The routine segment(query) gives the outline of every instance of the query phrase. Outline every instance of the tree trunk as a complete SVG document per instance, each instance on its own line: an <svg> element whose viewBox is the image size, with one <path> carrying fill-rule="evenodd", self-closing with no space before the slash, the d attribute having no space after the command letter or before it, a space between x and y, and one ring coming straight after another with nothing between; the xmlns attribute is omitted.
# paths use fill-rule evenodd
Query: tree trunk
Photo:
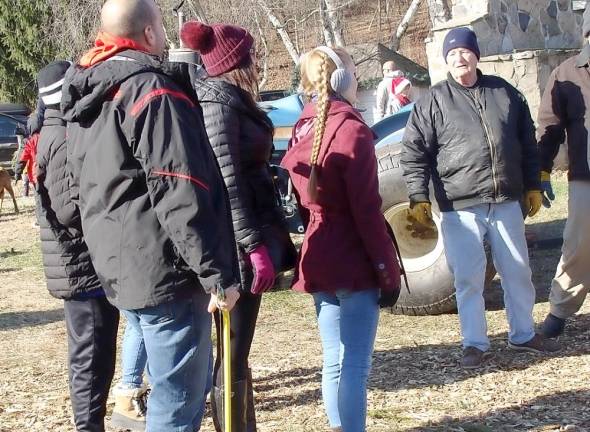
<svg viewBox="0 0 590 432"><path fill-rule="evenodd" d="M343 34L343 27L338 12L338 8L335 0L325 0L326 10L327 16L334 39L335 45L343 47L345 46L345 42Z"/></svg>
<svg viewBox="0 0 590 432"><path fill-rule="evenodd" d="M451 10L448 3L448 0L427 0L428 2L429 13L431 20L433 28L451 19Z"/></svg>
<svg viewBox="0 0 590 432"><path fill-rule="evenodd" d="M421 0L413 0L409 7L399 25L396 31L392 36L390 47L393 51L397 51L399 48L401 38L404 34L417 11Z"/></svg>
<svg viewBox="0 0 590 432"><path fill-rule="evenodd" d="M319 0L319 16L322 29L324 37L324 44L331 47L335 47L335 40L331 25L329 23L329 18L327 17L325 0Z"/></svg>
<svg viewBox="0 0 590 432"><path fill-rule="evenodd" d="M269 21L280 37L284 45L292 59L295 65L299 62L299 54L294 45L291 39L284 26L278 18L272 11L267 4L265 0L258 0L258 3L264 13L267 17Z"/></svg>
<svg viewBox="0 0 590 432"><path fill-rule="evenodd" d="M260 40L264 49L264 53L262 59L263 64L262 65L262 72L259 83L259 91L263 90L267 82L268 76L268 45L266 37L260 23L259 18L257 13L255 16L255 20L260 37Z"/></svg>

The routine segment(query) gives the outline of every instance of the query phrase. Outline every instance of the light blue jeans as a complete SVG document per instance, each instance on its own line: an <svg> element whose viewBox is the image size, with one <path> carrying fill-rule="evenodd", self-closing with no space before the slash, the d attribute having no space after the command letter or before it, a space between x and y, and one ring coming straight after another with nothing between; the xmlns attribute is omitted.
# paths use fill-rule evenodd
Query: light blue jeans
<svg viewBox="0 0 590 432"><path fill-rule="evenodd" d="M189 298L166 303L153 307L135 310L121 310L127 319L129 325L142 335L147 355L147 373L151 388L147 409L146 432L193 432L199 430L202 418L202 408L205 402L205 390L208 379L211 348L211 316L207 311L209 296L200 290Z"/></svg>
<svg viewBox="0 0 590 432"><path fill-rule="evenodd" d="M147 355L142 333L135 326L128 323L125 329L121 351L122 371L121 386L125 388L141 388L143 381L143 375L147 360Z"/></svg>
<svg viewBox="0 0 590 432"><path fill-rule="evenodd" d="M524 221L519 203L513 201L499 204L483 204L470 207L458 211L442 212L441 226L447 261L454 276L459 317L463 339L463 347L475 347L483 351L488 350L490 345L487 335L487 327L483 294L486 265L486 256L484 248L484 236L490 244L494 265L501 279L507 316L509 325L509 341L516 344L525 343L534 337L534 324L532 313L535 302L535 289L532 283L528 252L524 230Z"/></svg>
<svg viewBox="0 0 590 432"><path fill-rule="evenodd" d="M323 401L331 428L342 427L343 432L364 432L366 423L367 385L379 316L378 289L370 289L365 291L354 292L342 290L335 293L322 292L313 294L323 351L322 389Z"/></svg>
<svg viewBox="0 0 590 432"><path fill-rule="evenodd" d="M143 376L147 361L147 355L142 334L137 330L135 326L127 324L125 330L122 346L122 377L120 387L130 389L141 388L143 381ZM209 361L206 388L205 389L205 396L210 393L213 383L213 351L211 348L209 356ZM199 413L203 416L205 411L205 404L204 402Z"/></svg>

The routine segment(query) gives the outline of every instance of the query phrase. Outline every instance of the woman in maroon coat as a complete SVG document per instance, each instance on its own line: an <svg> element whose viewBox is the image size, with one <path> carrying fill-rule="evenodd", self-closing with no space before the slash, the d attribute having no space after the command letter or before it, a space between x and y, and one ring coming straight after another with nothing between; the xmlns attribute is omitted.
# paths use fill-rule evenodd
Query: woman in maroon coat
<svg viewBox="0 0 590 432"><path fill-rule="evenodd" d="M342 49L318 47L304 57L301 67L302 84L309 101L294 129L290 147L281 164L289 171L295 189L306 232L293 285L294 289L314 296L324 355L323 362L322 395L330 426L336 431L361 432L365 430L366 406L366 384L370 368L380 306L392 306L399 296L400 272L395 250L387 232L386 223L380 211L381 201L378 190L377 168L372 132L352 105L356 100L357 84L353 59Z"/></svg>

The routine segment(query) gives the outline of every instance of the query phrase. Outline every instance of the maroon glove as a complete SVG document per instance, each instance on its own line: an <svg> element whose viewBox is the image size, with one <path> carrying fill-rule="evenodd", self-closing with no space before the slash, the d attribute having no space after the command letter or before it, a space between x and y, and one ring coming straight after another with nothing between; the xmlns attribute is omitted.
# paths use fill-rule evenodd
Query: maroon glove
<svg viewBox="0 0 590 432"><path fill-rule="evenodd" d="M254 294L261 294L273 287L275 276L275 271L266 246L260 245L248 254L253 267L254 275L251 291Z"/></svg>

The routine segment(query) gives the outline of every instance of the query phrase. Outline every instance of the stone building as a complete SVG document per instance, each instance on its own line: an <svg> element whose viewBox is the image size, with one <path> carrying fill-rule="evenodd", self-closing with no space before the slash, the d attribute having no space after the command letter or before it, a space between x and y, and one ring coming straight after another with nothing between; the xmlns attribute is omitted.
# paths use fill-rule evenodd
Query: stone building
<svg viewBox="0 0 590 432"><path fill-rule="evenodd" d="M450 20L438 22L432 30L432 35L427 41L427 51L430 77L433 84L446 77L446 69L442 53L442 43L447 32L454 27L465 26L472 28L477 34L481 52L480 68L485 73L497 74L508 80L526 95L534 118L536 118L540 99L549 75L555 67L569 57L578 53L583 44L582 31L582 14L587 1L555 0L449 0Z"/></svg>

